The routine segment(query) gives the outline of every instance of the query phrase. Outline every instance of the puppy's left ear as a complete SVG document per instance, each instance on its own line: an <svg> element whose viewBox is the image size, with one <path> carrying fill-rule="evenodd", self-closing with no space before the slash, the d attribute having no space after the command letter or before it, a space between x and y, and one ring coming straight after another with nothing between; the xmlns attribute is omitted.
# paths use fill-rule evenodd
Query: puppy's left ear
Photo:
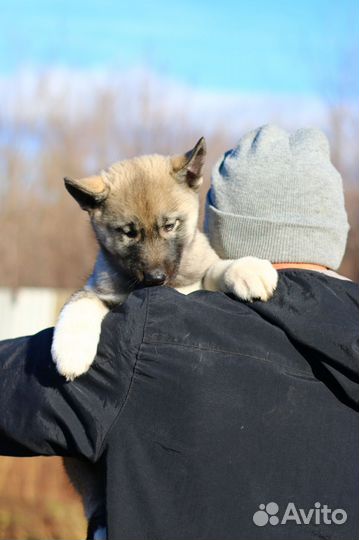
<svg viewBox="0 0 359 540"><path fill-rule="evenodd" d="M78 179L64 178L65 186L67 190L84 210L90 211L98 207L107 197L109 192L109 188L105 183L102 177L99 175Z"/></svg>
<svg viewBox="0 0 359 540"><path fill-rule="evenodd" d="M206 143L203 136L197 143L193 149L180 156L176 156L171 159L172 168L176 179L179 183L186 183L191 189L198 190L202 182L202 171L206 154Z"/></svg>

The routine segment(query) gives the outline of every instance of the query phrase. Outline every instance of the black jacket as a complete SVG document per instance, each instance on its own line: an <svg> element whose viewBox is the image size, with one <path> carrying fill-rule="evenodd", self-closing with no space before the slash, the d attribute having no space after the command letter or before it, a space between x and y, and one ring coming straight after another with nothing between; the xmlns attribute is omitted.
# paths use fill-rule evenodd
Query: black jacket
<svg viewBox="0 0 359 540"><path fill-rule="evenodd" d="M149 288L132 294L124 305L112 311L105 319L96 362L87 374L68 384L56 372L50 356L52 328L34 335L0 343L0 453L14 456L49 455L78 456L99 464L106 479L108 532L111 540L299 540L316 539L357 540L359 533L358 319L358 292L355 284L314 272L299 270L281 271L278 290L270 302L245 304L221 293L197 292L186 297L168 288ZM275 514L266 514L261 506L271 502L278 504L267 507ZM324 505L338 512L329 514L324 518ZM293 517L282 524L286 511ZM304 523L301 508L310 522Z"/></svg>

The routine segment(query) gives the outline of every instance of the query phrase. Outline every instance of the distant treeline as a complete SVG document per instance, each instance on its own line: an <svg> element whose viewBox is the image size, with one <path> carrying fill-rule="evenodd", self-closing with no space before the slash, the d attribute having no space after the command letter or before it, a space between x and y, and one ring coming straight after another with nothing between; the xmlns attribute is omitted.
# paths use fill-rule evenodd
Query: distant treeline
<svg viewBox="0 0 359 540"><path fill-rule="evenodd" d="M91 270L96 251L96 246L89 228L87 217L65 191L62 180L64 176L76 177L94 173L120 159L144 153L179 153L191 148L198 137L205 134L208 144L208 154L202 198L208 188L211 168L222 153L234 145L244 132L257 126L237 119L231 126L218 122L209 128L208 118L203 118L203 128L199 119L188 113L185 104L174 106L163 91L160 96L144 80L143 87L131 93L130 86L118 88L95 88L88 103L84 104L80 92L75 100L73 93L70 99L65 92L55 94L45 75L39 79L35 90L37 107L44 103L37 114L29 114L32 104L31 100L21 102L21 108L12 115L0 113L0 286L14 287L31 286L75 288L80 285ZM351 227L347 251L341 272L359 281L358 255L359 251L359 196L355 175L356 129L351 110L342 106L328 105L328 121L326 130L331 140L333 160L343 175L346 191L346 201ZM237 138L233 138L233 125L236 127Z"/></svg>

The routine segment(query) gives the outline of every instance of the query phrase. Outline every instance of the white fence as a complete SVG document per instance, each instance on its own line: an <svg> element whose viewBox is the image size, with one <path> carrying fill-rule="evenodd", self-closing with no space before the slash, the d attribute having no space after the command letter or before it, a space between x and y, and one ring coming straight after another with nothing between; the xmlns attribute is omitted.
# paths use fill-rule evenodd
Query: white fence
<svg viewBox="0 0 359 540"><path fill-rule="evenodd" d="M0 340L26 335L30 335L50 326L53 326L60 310L66 300L70 296L71 291L61 289L39 288L20 288L15 290L7 288L0 288Z"/></svg>

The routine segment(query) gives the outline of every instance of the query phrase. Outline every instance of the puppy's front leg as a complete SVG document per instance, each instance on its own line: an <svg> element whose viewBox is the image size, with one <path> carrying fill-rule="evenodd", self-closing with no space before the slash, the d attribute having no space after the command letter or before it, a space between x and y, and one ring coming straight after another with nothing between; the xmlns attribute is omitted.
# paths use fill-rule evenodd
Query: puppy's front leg
<svg viewBox="0 0 359 540"><path fill-rule="evenodd" d="M212 265L207 271L203 279L205 289L215 291L231 292L241 299L249 301L255 299L266 301L272 296L277 285L278 277L277 272L269 261L253 257L244 257L237 260L219 260Z"/></svg>
<svg viewBox="0 0 359 540"><path fill-rule="evenodd" d="M85 289L76 292L62 310L55 328L51 352L59 373L65 376L67 380L71 380L84 373L88 370L96 355L101 329L101 324L103 319L108 312L108 308L99 298L94 291Z"/></svg>

